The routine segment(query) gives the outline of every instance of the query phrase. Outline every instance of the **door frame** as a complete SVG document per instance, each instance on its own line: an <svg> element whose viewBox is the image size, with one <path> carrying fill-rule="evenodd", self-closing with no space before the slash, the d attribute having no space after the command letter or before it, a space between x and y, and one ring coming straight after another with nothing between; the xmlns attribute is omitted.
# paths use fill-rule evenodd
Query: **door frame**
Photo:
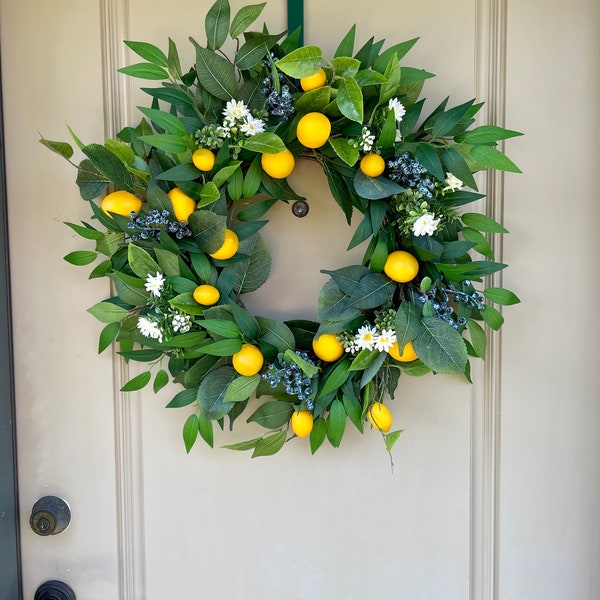
<svg viewBox="0 0 600 600"><path fill-rule="evenodd" d="M0 480L4 482L0 487L0 538L3 542L0 546L0 589L8 590L6 598L22 599L22 588L20 562L20 543L17 476L15 410L10 287L6 177L2 86L0 77ZM1 77L1 55L0 57L0 75Z"/></svg>

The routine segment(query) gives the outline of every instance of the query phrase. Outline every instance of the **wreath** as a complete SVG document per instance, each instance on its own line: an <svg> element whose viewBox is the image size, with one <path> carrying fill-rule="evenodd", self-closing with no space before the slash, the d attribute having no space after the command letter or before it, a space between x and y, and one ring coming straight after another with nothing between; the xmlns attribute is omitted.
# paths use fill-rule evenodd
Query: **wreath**
<svg viewBox="0 0 600 600"><path fill-rule="evenodd" d="M506 228L488 216L462 208L481 198L473 174L486 168L518 172L518 167L497 148L497 142L521 134L494 125L472 126L482 105L472 100L450 108L446 99L424 117L423 83L433 74L399 64L417 38L385 48L372 38L356 52L354 25L328 62L317 46L299 46L300 31L280 34L250 30L265 4L244 6L231 18L228 0L217 0L205 16L206 46L194 41L197 63L184 73L172 39L166 53L150 43L129 41L124 43L144 61L118 70L127 75L161 83L143 89L153 100L136 127L127 127L103 144L84 144L70 131L84 158L76 165L71 144L41 138L40 142L76 166L78 190L91 209L93 223L65 223L79 235L95 243L95 250L74 251L64 258L75 266L96 263L89 278L109 277L114 295L88 309L104 326L99 337L99 353L117 342L120 356L149 366L125 384L121 391L135 391L151 383L155 393L172 380L181 387L167 407L195 406L182 429L187 452L199 437L213 447L213 425L230 426L247 410L247 420L265 428L264 435L225 448L253 451L252 457L275 454L289 439L308 437L312 454L327 440L338 448L349 420L361 433L366 425L382 434L389 452L402 431L393 429L387 398L392 399L401 374L419 376L430 372L469 375L469 357L486 358L486 325L497 331L504 319L495 306L519 302L515 294L504 288L481 286L483 278L507 266L495 261L487 234L506 234ZM348 248L367 242L362 263L324 272L330 277L318 297L318 322L300 319L280 320L248 313L242 297L260 287L270 275L271 253L260 231L268 222L265 215L276 202L293 203L294 214L302 217L309 205L286 181L297 160L307 157L322 166L332 196L349 223L354 212L361 215ZM221 50L226 42L235 47L232 60Z"/></svg>

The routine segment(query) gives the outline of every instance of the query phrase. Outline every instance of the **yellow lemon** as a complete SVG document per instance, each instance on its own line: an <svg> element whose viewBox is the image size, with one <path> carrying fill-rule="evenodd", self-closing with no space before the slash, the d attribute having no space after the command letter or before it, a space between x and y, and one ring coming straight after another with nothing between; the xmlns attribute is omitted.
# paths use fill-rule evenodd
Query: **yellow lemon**
<svg viewBox="0 0 600 600"><path fill-rule="evenodd" d="M220 297L220 293L218 289L211 285L207 284L203 284L197 287L196 287L193 293L193 297L196 302L205 306L211 306L217 303Z"/></svg>
<svg viewBox="0 0 600 600"><path fill-rule="evenodd" d="M215 154L211 150L204 148L200 148L193 153L192 157L192 161L195 166L200 170L206 172L210 171L213 169L215 162Z"/></svg>
<svg viewBox="0 0 600 600"><path fill-rule="evenodd" d="M292 414L291 421L292 430L298 437L303 438L309 435L313 428L314 419L312 413L308 410L303 410L299 411L296 411Z"/></svg>
<svg viewBox="0 0 600 600"><path fill-rule="evenodd" d="M132 212L137 216L141 210L142 202L140 198L129 192L123 190L119 190L111 193L104 197L101 203L101 209L110 217L110 212L118 214L126 217L130 217Z"/></svg>
<svg viewBox="0 0 600 600"><path fill-rule="evenodd" d="M402 283L408 282L415 278L418 274L419 266L417 259L411 254L402 250L390 253L384 266L384 272L392 280Z"/></svg>
<svg viewBox="0 0 600 600"><path fill-rule="evenodd" d="M372 426L384 433L386 433L391 429L392 423L392 416L388 408L383 404L379 402L375 402L368 408L368 418Z"/></svg>
<svg viewBox="0 0 600 600"><path fill-rule="evenodd" d="M408 342L403 349L402 354L400 354L397 342L396 341L388 351L389 355L396 360L402 362L412 362L418 358L413 346L413 342Z"/></svg>
<svg viewBox="0 0 600 600"><path fill-rule="evenodd" d="M259 348L251 344L242 344L242 348L238 352L233 355L232 360L234 369L240 374L244 376L252 376L258 373L263 366L264 358Z"/></svg>
<svg viewBox="0 0 600 600"><path fill-rule="evenodd" d="M331 124L328 118L324 114L316 112L312 112L303 116L298 123L296 133L298 139L305 147L314 149L323 146L329 138L331 131Z"/></svg>
<svg viewBox="0 0 600 600"><path fill-rule="evenodd" d="M385 168L385 161L380 155L376 154L367 154L361 159L360 166L360 170L366 175L370 177L376 177L380 175L384 172Z"/></svg>
<svg viewBox="0 0 600 600"><path fill-rule="evenodd" d="M335 334L323 334L313 340L312 344L315 355L322 360L328 362L333 362L340 358L344 353L344 349L341 343Z"/></svg>
<svg viewBox="0 0 600 600"><path fill-rule="evenodd" d="M178 222L183 222L187 223L190 215L193 213L196 207L196 202L179 188L175 187L169 191L168 195L171 201L171 202L175 216Z"/></svg>
<svg viewBox="0 0 600 600"><path fill-rule="evenodd" d="M225 239L223 245L215 252L210 254L211 257L218 260L227 260L235 255L239 247L239 239L235 232L227 228L225 234Z"/></svg>
<svg viewBox="0 0 600 600"><path fill-rule="evenodd" d="M302 90L306 92L324 86L327 80L325 71L321 68L314 74L310 76L306 77L300 79L300 83Z"/></svg>
<svg viewBox="0 0 600 600"><path fill-rule="evenodd" d="M278 179L284 178L290 175L294 169L295 165L295 160L293 155L290 150L287 149L279 153L270 154L266 153L261 155L261 166L266 173L273 178Z"/></svg>

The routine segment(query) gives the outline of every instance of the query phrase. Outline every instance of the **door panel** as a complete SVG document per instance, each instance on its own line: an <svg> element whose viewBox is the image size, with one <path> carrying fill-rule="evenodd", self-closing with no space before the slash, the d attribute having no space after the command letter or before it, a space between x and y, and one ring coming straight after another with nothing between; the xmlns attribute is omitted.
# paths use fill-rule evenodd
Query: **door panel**
<svg viewBox="0 0 600 600"><path fill-rule="evenodd" d="M187 456L180 437L187 411L164 409L172 390L123 395L118 390L130 372L111 354L95 355L96 339L101 326L84 310L109 294L104 281L85 281L86 272L60 260L82 243L62 222L90 218L74 183L75 171L37 144L38 132L51 139L67 139L65 120L85 142L97 141L137 117L135 106L149 103L138 87L148 83L116 76L113 68L136 59L124 53L120 38L148 41L166 49L168 35L177 42L185 65L193 63L189 34L203 42L204 15L211 3L182 0L153 2L151 12L142 0L58 1L47 6L33 0L0 0L6 130L16 382L25 598L45 579L64 579L83 599L210 598L237 600L260 598L379 600L494 598L497 558L479 549L479 533L487 531L489 548L496 549L493 485L482 492L481 470L493 482L497 468L484 417L491 403L490 380L500 374L477 368L475 387L453 377L403 378L392 406L395 422L406 431L394 449L393 472L380 437L351 432L341 449L322 448L314 458L299 439L275 457L254 460L218 447L253 436L253 427L239 422L234 434L218 435L214 451L198 443ZM305 43L321 45L328 56L355 20L359 44L372 35L393 42L422 36L406 63L440 74L426 85L431 105L449 94L456 104L481 93L494 105L497 100L481 75L481 38L488 35L485 18L499 2L431 0L425 3L377 2L377 11L355 1L305 4ZM569 374L555 371L550 390L528 378L527 362L536 354L521 341L531 322L551 355L550 306L539 296L536 311L530 302L509 311L503 338L502 386L507 448L503 453L503 529L507 550L500 556L502 600L520 597L555 600L565 597L526 577L528 557L519 553L514 528L527 521L528 552L536 552L530 504L519 502L522 494L552 490L551 475L538 475L539 488L517 474L536 422L529 401L540 387L559 406L558 390L569 388ZM273 274L265 286L246 300L255 315L314 317L317 293L325 279L318 270L354 262L345 249L351 232L327 191L323 175L310 164L301 164L291 183L310 200L309 216L297 220L284 205L275 210L266 235L274 254ZM530 174L507 177L506 219L512 234L504 245L510 268L505 284L517 291L530 288L528 267L549 239L531 247L525 226L539 182L537 137L529 136L508 151ZM535 13L519 7L510 17L507 126L529 132L531 114L520 111L518 66ZM74 519L66 532L48 539L33 535L27 524L31 504L46 493L62 496L70 503ZM576 532L566 538L583 561L598 538L597 531L584 540L582 525L592 517L591 503L581 503ZM583 428L581 450L598 450L581 419L592 403L583 401L569 418L571 441L578 438L577 425ZM273 32L285 29L285 3L272 1L263 14ZM587 470L589 489L598 490L597 462L583 461L570 482L575 490ZM565 507L566 494L538 519L543 524ZM569 583L593 570L567 566L563 577ZM532 50L529 71L551 69ZM552 118L551 106L541 103L535 119ZM561 11L545 7L547 18L560 26ZM547 448L548 434L536 437L540 457ZM572 600L584 600L583 587L573 587ZM539 564L552 576L553 561L540 559ZM560 538L548 537L547 553L553 552ZM550 210L534 214L552 224ZM580 13L596 10L581 0ZM481 439L486 439L491 456L483 454ZM589 369L582 380L593 387ZM591 193L580 199L589 208ZM299 248L303 263L293 260Z"/></svg>

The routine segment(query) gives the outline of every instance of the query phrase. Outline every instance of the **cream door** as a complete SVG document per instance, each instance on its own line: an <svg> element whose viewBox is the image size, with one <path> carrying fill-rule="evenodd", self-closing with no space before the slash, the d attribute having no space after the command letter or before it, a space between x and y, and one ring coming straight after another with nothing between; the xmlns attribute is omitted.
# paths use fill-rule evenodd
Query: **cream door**
<svg viewBox="0 0 600 600"><path fill-rule="evenodd" d="M255 460L217 447L232 440L223 434L212 450L199 444L186 456L180 434L186 410L165 410L168 394L117 392L132 373L112 355L95 355L99 324L84 310L106 296L108 286L60 260L82 244L62 222L89 218L73 180L76 171L38 145L39 132L49 139L67 139L66 122L87 142L98 141L137 119L134 106L148 102L134 82L115 75L115 69L134 61L121 44L122 39L145 40L165 48L170 35L190 62L189 34L201 40L208 1L74 0L0 0L14 329L24 593L28 600L44 580L63 580L83 599L337 600L587 600L600 597L599 548L600 455L595 302L600 293L597 271L599 205L594 197L600 123L597 116L600 6L585 0L569 2L478 0L366 3L353 0L305 3L306 43L320 44L328 55L354 21L362 42L372 35L393 42L421 36L407 63L440 74L426 86L432 103L448 94L458 103L474 96L487 101L486 120L526 132L507 149L526 174L485 180L489 212L504 219L512 233L504 242L505 285L521 294L524 304L508 310L504 334L493 338L488 366L475 369L475 386L452 377L403 378L392 406L395 421L406 430L395 449L393 473L378 435L350 435L340 449L324 448L313 458L302 443L291 444L275 457ZM253 312L277 317L314 315L322 268L344 265L349 232L326 190L322 175L303 164L293 183L310 198L310 216L300 221L284 208L274 213L268 236L275 257L273 277L251 300ZM33 503L46 494L62 497L71 505L72 524L60 535L41 537L31 531L28 521ZM272 0L263 14L273 31L285 29L285 2ZM292 259L299 247L304 257L302 269ZM235 439L246 439L243 426Z"/></svg>

